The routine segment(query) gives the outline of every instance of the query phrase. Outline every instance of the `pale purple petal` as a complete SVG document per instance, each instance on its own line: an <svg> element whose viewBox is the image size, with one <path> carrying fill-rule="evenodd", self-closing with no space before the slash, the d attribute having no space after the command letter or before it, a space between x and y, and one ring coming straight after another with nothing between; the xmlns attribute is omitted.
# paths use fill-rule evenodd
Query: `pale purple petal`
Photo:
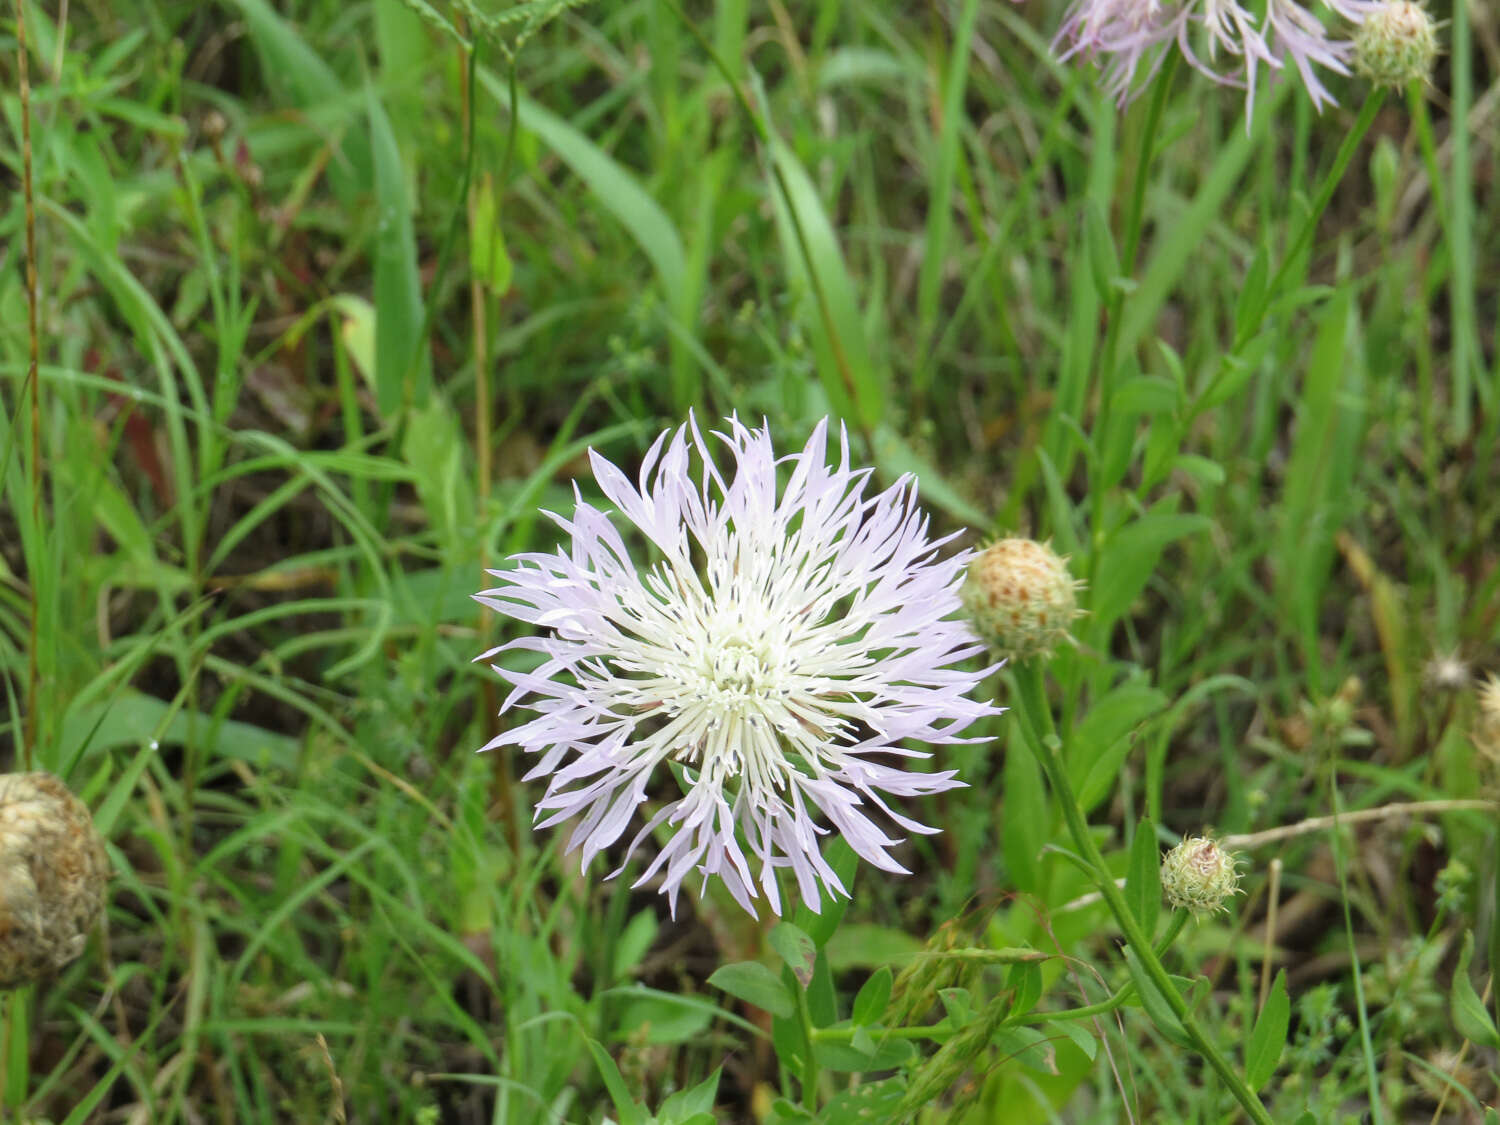
<svg viewBox="0 0 1500 1125"><path fill-rule="evenodd" d="M958 787L952 771L920 772L899 765L930 754L913 746L979 741L963 732L999 709L968 694L992 670L967 666L983 649L957 614L967 554L940 555L909 477L872 496L869 469L851 469L847 433L840 429L833 465L827 420L818 424L801 451L777 458L767 426L751 428L732 416L723 431L705 435L693 421L655 439L634 482L597 452L590 455L596 481L622 525L580 498L570 516L552 515L567 541L557 552L517 555L477 601L541 632L491 649L480 658L489 662L516 652L535 654L524 668L494 667L513 687L503 707L526 706L536 716L493 739L484 749L516 746L540 758L527 778L547 777L547 790L535 805L539 828L572 820L567 846L584 864L621 839L670 761L679 764L687 792L654 812L625 848L625 863L653 835L665 840L635 883L657 880L673 907L688 874L718 879L751 914L757 897L781 913L777 871L789 868L801 900L817 911L825 895L849 894L821 852L820 838L837 830L865 860L890 873L905 870L890 854L904 832L935 832L887 803ZM620 530L628 523L657 561L641 568ZM728 452L728 472L715 461Z"/></svg>

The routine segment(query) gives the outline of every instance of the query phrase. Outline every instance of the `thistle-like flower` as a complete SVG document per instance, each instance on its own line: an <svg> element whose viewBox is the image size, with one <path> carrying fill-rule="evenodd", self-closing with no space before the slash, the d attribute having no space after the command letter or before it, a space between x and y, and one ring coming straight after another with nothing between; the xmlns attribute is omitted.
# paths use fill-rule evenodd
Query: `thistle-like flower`
<svg viewBox="0 0 1500 1125"><path fill-rule="evenodd" d="M1234 0L1075 0L1057 37L1064 59L1080 52L1091 57L1106 56L1105 75L1107 87L1122 104L1141 92L1155 75L1175 41L1187 63L1217 82L1245 90L1247 120L1252 113L1259 67L1281 72L1289 61L1300 74L1316 109L1336 101L1319 80L1315 67L1347 75L1351 43L1330 38L1320 18L1297 0L1266 0L1263 17ZM1323 9L1356 25L1386 0L1321 0ZM1233 60L1231 72L1220 71L1217 60L1221 52Z"/></svg>
<svg viewBox="0 0 1500 1125"><path fill-rule="evenodd" d="M662 872L661 889L673 905L690 870L719 878L748 912L761 893L779 915L778 869L791 868L803 901L818 911L822 890L849 895L822 854L817 837L837 829L858 855L886 872L906 871L888 852L897 843L867 814L874 810L910 832L935 832L891 808L886 800L934 793L960 786L953 771L917 772L902 768L902 759L929 757L905 743L958 743L965 728L998 709L966 697L988 671L957 666L983 650L957 613L966 554L943 557L928 532L911 477L868 496L870 470L851 470L846 435L835 467L828 463L826 420L799 453L777 459L767 428L752 430L734 419L706 441L694 422L658 437L644 458L637 485L596 452L590 457L604 497L647 539L659 559L643 572L607 514L579 497L572 518L552 517L572 540L563 550L517 556L478 601L543 631L488 651L480 660L519 650L541 657L535 669L494 668L514 685L505 710L530 694L537 717L499 736L483 749L512 745L542 756L526 778L550 778L537 807L538 828L576 818L567 848L580 851L583 866L616 841L670 770L681 784L630 841L621 866L658 827L670 836L635 885ZM713 438L732 456L733 471L722 473L711 448Z"/></svg>
<svg viewBox="0 0 1500 1125"><path fill-rule="evenodd" d="M1238 874L1235 857L1222 849L1215 840L1205 837L1191 837L1185 839L1168 852L1161 866L1162 888L1171 906L1176 909L1187 909L1197 917L1212 914L1223 908L1226 901L1238 892Z"/></svg>
<svg viewBox="0 0 1500 1125"><path fill-rule="evenodd" d="M1048 544L1020 538L1005 538L992 543L971 562L960 596L978 633L1006 658L1021 659L1050 655L1055 646L1071 641L1070 626L1080 613L1076 603L1076 589L1081 585L1068 571L1065 558L1058 556Z"/></svg>
<svg viewBox="0 0 1500 1125"><path fill-rule="evenodd" d="M1410 0L1387 0L1370 13L1361 25L1354 39L1354 59L1357 70L1375 84L1400 88L1413 81L1429 81L1438 52L1435 24L1423 6Z"/></svg>

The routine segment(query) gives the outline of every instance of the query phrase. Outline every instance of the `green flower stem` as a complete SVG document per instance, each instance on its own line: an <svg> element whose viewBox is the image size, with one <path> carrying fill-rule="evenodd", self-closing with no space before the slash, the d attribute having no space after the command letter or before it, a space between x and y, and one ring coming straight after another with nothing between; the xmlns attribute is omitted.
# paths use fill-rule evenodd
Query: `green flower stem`
<svg viewBox="0 0 1500 1125"><path fill-rule="evenodd" d="M1075 847L1093 870L1096 885L1149 978L1180 1023L1190 1041L1257 1125L1275 1125L1263 1104L1203 1030L1168 975L1149 938L1135 918L1094 841L1064 765L1057 752L1050 709L1044 695L1041 668L1035 661L1017 661L1011 668L1018 690L1018 708L1023 712L1030 737L1026 741L1035 754L1063 810Z"/></svg>
<svg viewBox="0 0 1500 1125"><path fill-rule="evenodd" d="M1093 1004L1070 1009L1030 1012L1018 1019L1016 1023L1032 1025L1061 1020L1086 1019L1113 1011L1125 1003L1135 992L1134 981L1127 980L1115 993L1103 1000ZM1167 932L1154 948L1155 955L1160 959L1181 933L1189 917L1185 911L1176 911L1173 915Z"/></svg>
<svg viewBox="0 0 1500 1125"><path fill-rule="evenodd" d="M1313 237L1317 225L1346 171L1355 153L1372 124L1383 102L1385 90L1377 85L1367 97L1354 126L1346 136L1338 151L1333 165L1321 184L1310 211L1296 237L1284 256L1282 263L1264 294L1256 321L1262 318L1271 298L1285 281L1297 258Z"/></svg>
<svg viewBox="0 0 1500 1125"><path fill-rule="evenodd" d="M799 987L795 989L798 1020L802 1031L807 1054L802 1076L802 1098L804 1107L815 1114L817 1108L817 1089L819 1077L819 1068L816 1057L815 1044L817 1037L812 1021L805 987Z"/></svg>
<svg viewBox="0 0 1500 1125"><path fill-rule="evenodd" d="M1309 212L1297 234L1287 249L1275 274L1259 296L1251 314L1245 318L1230 347L1221 360L1215 375L1197 392L1189 411L1191 417L1195 417L1205 408L1204 401L1224 378L1233 360L1243 352L1260 332L1268 310L1287 280L1300 254L1313 238L1317 225L1383 103L1385 90L1377 86L1367 97L1353 127L1343 140L1332 166L1320 185Z"/></svg>

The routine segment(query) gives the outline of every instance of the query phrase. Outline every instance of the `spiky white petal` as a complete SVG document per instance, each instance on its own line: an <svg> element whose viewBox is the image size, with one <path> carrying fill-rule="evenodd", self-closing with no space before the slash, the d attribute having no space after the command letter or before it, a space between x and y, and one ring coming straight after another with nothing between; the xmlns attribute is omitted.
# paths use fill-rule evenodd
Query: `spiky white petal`
<svg viewBox="0 0 1500 1125"><path fill-rule="evenodd" d="M656 561L642 570L609 515L578 496L572 517L552 516L570 542L555 552L517 555L478 601L539 631L483 654L534 652L540 663L529 669L493 665L513 686L504 711L525 700L536 717L505 732L483 749L514 745L540 757L526 778L549 778L537 808L540 828L573 819L568 848L579 850L583 866L618 839L675 765L684 793L656 811L628 844L625 860L662 824L671 836L636 882L657 877L673 906L689 872L719 877L747 911L762 892L774 913L781 912L776 870L790 868L804 902L819 910L822 892L849 893L821 853L818 837L837 830L861 857L885 871L905 871L889 852L898 842L870 814L913 832L936 831L897 812L885 800L935 793L961 785L952 772L902 769L903 759L929 757L906 743L963 743L962 731L997 708L967 698L986 671L962 666L983 648L956 613L967 554L940 555L909 478L869 496L869 469L850 469L847 435L840 440L837 465L829 465L827 422L820 423L801 452L777 459L767 426L752 430L733 417L715 438L733 459L726 475L694 422L658 437L644 458L637 484L597 453L590 453L597 484L614 509L647 540Z"/></svg>

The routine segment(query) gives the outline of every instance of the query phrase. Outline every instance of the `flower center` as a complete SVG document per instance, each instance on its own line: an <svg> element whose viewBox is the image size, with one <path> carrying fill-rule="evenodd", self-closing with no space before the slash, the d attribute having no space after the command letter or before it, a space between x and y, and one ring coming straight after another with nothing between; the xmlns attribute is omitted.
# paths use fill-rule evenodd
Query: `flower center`
<svg viewBox="0 0 1500 1125"><path fill-rule="evenodd" d="M740 634L732 634L707 653L707 667L703 690L708 702L744 714L754 702L779 691L781 684L780 663L767 641Z"/></svg>

